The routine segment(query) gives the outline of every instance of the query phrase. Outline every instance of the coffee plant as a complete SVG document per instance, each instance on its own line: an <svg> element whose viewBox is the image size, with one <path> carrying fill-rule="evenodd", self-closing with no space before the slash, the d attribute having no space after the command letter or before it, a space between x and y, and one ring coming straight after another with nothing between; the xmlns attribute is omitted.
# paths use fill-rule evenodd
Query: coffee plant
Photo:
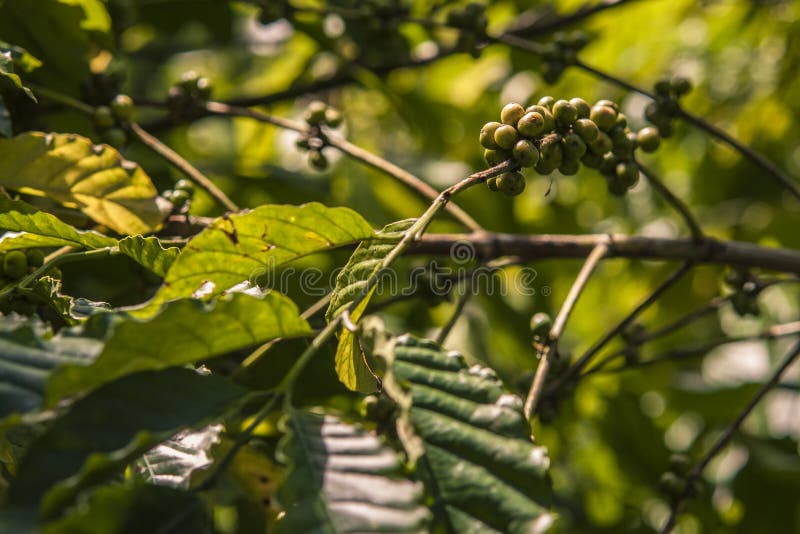
<svg viewBox="0 0 800 534"><path fill-rule="evenodd" d="M800 342L800 186L797 3L786 1L565 2L374 0L0 0L0 533L509 532L796 532L800 526L800 421L797 416Z"/></svg>

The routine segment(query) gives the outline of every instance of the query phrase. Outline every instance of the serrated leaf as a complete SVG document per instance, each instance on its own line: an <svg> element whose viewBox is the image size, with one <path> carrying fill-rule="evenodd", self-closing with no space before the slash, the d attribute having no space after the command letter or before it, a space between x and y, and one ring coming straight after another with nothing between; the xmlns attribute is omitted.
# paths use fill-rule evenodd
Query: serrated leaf
<svg viewBox="0 0 800 534"><path fill-rule="evenodd" d="M45 325L36 319L26 319L15 315L0 317L0 421L15 413L21 414L39 409L42 403L47 377L56 366L87 361L96 356L102 350L102 342L95 339L74 337L68 330L51 337Z"/></svg>
<svg viewBox="0 0 800 534"><path fill-rule="evenodd" d="M280 455L289 465L287 476L278 491L278 499L286 513L277 524L277 531L290 533L303 532L425 532L429 519L429 511L421 505L423 491L420 484L405 479L396 453L376 437L357 426L346 423L336 417L303 411L292 411L287 415L287 435L281 443Z"/></svg>
<svg viewBox="0 0 800 534"><path fill-rule="evenodd" d="M141 477L149 483L177 488L189 489L193 472L208 467L212 462L210 451L211 447L220 440L222 425L215 424L196 431L183 431L145 453L136 463L136 468Z"/></svg>
<svg viewBox="0 0 800 534"><path fill-rule="evenodd" d="M140 313L144 315L168 300L193 296L211 296L218 295L242 283L253 283L257 278L268 279L281 267L289 262L313 253L356 242L373 235L373 230L361 216L347 208L328 208L316 202L299 206L283 205L267 205L242 213L218 218L189 242L167 272L164 285L149 304Z"/></svg>
<svg viewBox="0 0 800 534"><path fill-rule="evenodd" d="M180 249L173 247L164 248L158 238L154 237L145 237L138 235L124 238L119 243L119 250L130 257L135 261L159 276L164 277L172 264L180 253Z"/></svg>
<svg viewBox="0 0 800 534"><path fill-rule="evenodd" d="M424 465L419 470L438 502L437 519L454 532L545 532L554 521L550 513L551 491L548 474L549 460L545 447L535 446L530 440L528 424L523 414L521 399L504 391L502 384L490 369L478 366L468 367L460 354L446 351L432 341L420 340L407 335L395 339L391 350L379 353L386 358L389 371L384 378L385 391L406 411L412 427L423 443L424 455L420 460Z"/></svg>
<svg viewBox="0 0 800 534"><path fill-rule="evenodd" d="M72 365L59 368L50 377L47 388L47 398L50 405L67 396L88 390L130 373L147 370L163 369L208 359L278 338L290 338L312 334L307 322L300 317L296 305L286 297L276 292L270 292L260 297L243 294L234 294L210 304L192 300L175 301L166 306L158 316L144 320L120 314L119 321L100 355L90 365ZM97 321L104 321L105 317L97 317Z"/></svg>
<svg viewBox="0 0 800 534"><path fill-rule="evenodd" d="M121 234L138 234L151 232L160 228L164 217L158 206L156 190L147 174L136 164L123 159L117 150L106 145L94 145L90 139L72 134L46 134L39 132L29 132L0 142L0 185L23 193L46 196L60 203L80 210L96 221Z"/></svg>
<svg viewBox="0 0 800 534"><path fill-rule="evenodd" d="M386 226L373 237L362 242L356 249L343 270L339 273L326 314L328 322L344 310L363 290L369 278L380 269L380 263L402 239L405 231L415 222L410 219L392 223ZM366 361L366 356L359 346L356 336L345 328L339 335L339 341L335 357L335 368L340 381L351 390L367 393L375 391L377 387L377 382ZM353 321L358 321L364 312L374 291L374 287L356 309L350 311L350 316Z"/></svg>
<svg viewBox="0 0 800 534"><path fill-rule="evenodd" d="M149 371L127 376L100 388L70 405L65 413L56 418L41 435L32 442L26 451L8 493L9 503L19 505L34 505L40 502L45 516L53 513L69 502L80 491L118 474L133 459L184 428L196 427L222 416L245 398L247 390L222 378L185 369L168 369L160 371Z"/></svg>
<svg viewBox="0 0 800 534"><path fill-rule="evenodd" d="M128 482L98 488L64 517L45 525L41 534L70 534L155 533L169 524L168 531L174 533L211 534L214 530L212 521L198 495L166 487L161 487L138 482Z"/></svg>
<svg viewBox="0 0 800 534"><path fill-rule="evenodd" d="M93 249L113 246L117 245L117 240L92 231L80 231L65 223L49 213L39 211L34 207L24 202L1 197L0 202L0 228L9 232L0 237L0 251L29 248L70 246L78 248Z"/></svg>

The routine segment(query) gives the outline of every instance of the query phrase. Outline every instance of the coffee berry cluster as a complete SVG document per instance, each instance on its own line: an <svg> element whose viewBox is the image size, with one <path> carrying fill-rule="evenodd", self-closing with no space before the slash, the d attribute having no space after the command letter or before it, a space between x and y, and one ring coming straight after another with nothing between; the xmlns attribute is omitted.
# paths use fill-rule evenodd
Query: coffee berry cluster
<svg viewBox="0 0 800 534"><path fill-rule="evenodd" d="M309 132L300 136L296 142L296 146L302 150L308 150L308 162L311 167L320 171L327 170L329 163L323 152L325 145L324 135L320 129L323 125L332 128L338 128L343 123L343 115L339 110L319 100L313 100L307 107L303 116L310 128Z"/></svg>
<svg viewBox="0 0 800 534"><path fill-rule="evenodd" d="M724 276L724 284L728 292L731 303L734 310L739 316L743 317L748 315L757 316L760 314L760 307L758 301L758 297L763 287L752 273L746 270L740 269L733 269Z"/></svg>
<svg viewBox="0 0 800 534"><path fill-rule="evenodd" d="M110 145L117 147L124 146L128 141L126 132L124 126L135 118L135 106L131 97L124 94L116 94L108 105L101 105L96 107L92 118L95 129L100 135L102 141Z"/></svg>
<svg viewBox="0 0 800 534"><path fill-rule="evenodd" d="M576 30L571 32L556 32L551 41L542 45L541 55L544 61L541 72L542 78L549 84L553 84L557 82L567 67L575 63L578 52L586 46L590 41L590 35L581 30Z"/></svg>
<svg viewBox="0 0 800 534"><path fill-rule="evenodd" d="M187 71L181 75L179 82L175 83L168 91L167 106L171 117L175 120L186 117L199 108L203 107L210 97L212 92L212 86L211 82L208 78L201 76L196 71Z"/></svg>
<svg viewBox="0 0 800 534"><path fill-rule="evenodd" d="M184 213L188 212L190 204L194 194L195 189L193 183L186 179L180 179L175 184L173 189L166 190L161 193L161 196L170 202L173 206L173 213Z"/></svg>
<svg viewBox="0 0 800 534"><path fill-rule="evenodd" d="M4 253L0 253L0 285L4 286L13 281L18 280L33 272L44 264L45 255L42 250L34 248L23 250L12 250ZM54 268L47 275L56 278L61 278L60 269Z"/></svg>
<svg viewBox="0 0 800 534"><path fill-rule="evenodd" d="M476 58L480 55L480 43L485 40L488 23L486 12L486 6L476 2L470 2L462 8L455 8L448 12L446 20L446 24L451 27L460 29L455 49L469 53Z"/></svg>
<svg viewBox="0 0 800 534"><path fill-rule="evenodd" d="M654 84L655 100L646 106L645 111L645 118L658 129L661 136L665 138L670 137L673 132L672 120L675 116L678 110L678 103L679 99L690 92L692 88L691 82L687 79L678 75L670 79L660 79Z"/></svg>
<svg viewBox="0 0 800 534"><path fill-rule="evenodd" d="M657 129L648 126L636 133L629 129L626 118L616 103L609 100L601 100L590 106L584 99L558 100L546 95L535 104L526 108L516 103L508 103L501 111L500 122L489 122L481 129L479 140L485 150L484 155L486 162L493 166L512 158L521 167L533 167L539 174L548 175L557 170L563 175L575 175L582 165L599 170L606 178L609 192L621 196L638 182L639 168L634 156L637 149L647 152L654 152L660 144L660 136ZM520 172L512 171L486 181L489 188L513 196L521 194L525 187L525 180Z"/></svg>

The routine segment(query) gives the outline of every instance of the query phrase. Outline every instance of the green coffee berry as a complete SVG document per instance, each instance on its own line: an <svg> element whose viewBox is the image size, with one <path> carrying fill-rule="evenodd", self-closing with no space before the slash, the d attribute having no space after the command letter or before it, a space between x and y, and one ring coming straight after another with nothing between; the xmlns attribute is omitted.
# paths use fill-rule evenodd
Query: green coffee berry
<svg viewBox="0 0 800 534"><path fill-rule="evenodd" d="M520 104L514 103L506 104L501 111L501 122L506 125L509 125L513 127L517 125L518 121L522 118L525 113L525 109Z"/></svg>
<svg viewBox="0 0 800 534"><path fill-rule="evenodd" d="M516 196L522 193L525 188L525 179L519 172L513 171L499 176L497 179L497 186L500 191L508 196Z"/></svg>
<svg viewBox="0 0 800 534"><path fill-rule="evenodd" d="M666 79L659 79L654 85L654 89L657 94L663 96L669 96L671 88L670 81Z"/></svg>
<svg viewBox="0 0 800 534"><path fill-rule="evenodd" d="M212 84L210 80L206 77L202 77L197 80L195 87L195 92L197 97L202 100L207 100L210 98L212 91Z"/></svg>
<svg viewBox="0 0 800 534"><path fill-rule="evenodd" d="M666 117L659 105L655 102L650 102L645 108L645 118L650 122L654 123L658 123L666 118Z"/></svg>
<svg viewBox="0 0 800 534"><path fill-rule="evenodd" d="M671 137L674 132L674 127L669 123L668 123L658 125L658 129L659 133L662 138L667 138Z"/></svg>
<svg viewBox="0 0 800 534"><path fill-rule="evenodd" d="M616 123L617 115L616 111L612 108L608 106L596 105L590 109L590 119L602 130L607 131L614 127Z"/></svg>
<svg viewBox="0 0 800 534"><path fill-rule="evenodd" d="M566 128L573 124L578 118L578 112L576 107L566 100L558 100L553 105L553 115L557 124L563 128Z"/></svg>
<svg viewBox="0 0 800 534"><path fill-rule="evenodd" d="M552 60L542 65L541 72L542 77L545 82L550 85L556 84L566 68L566 63L561 60L565 59L563 54L560 55L558 60Z"/></svg>
<svg viewBox="0 0 800 534"><path fill-rule="evenodd" d="M599 132L597 125L594 122L587 118L579 118L573 125L573 131L579 135L587 144L597 139Z"/></svg>
<svg viewBox="0 0 800 534"><path fill-rule="evenodd" d="M563 149L565 157L577 160L585 154L587 150L587 146L583 139L578 134L571 132L564 136L562 143L563 143Z"/></svg>
<svg viewBox="0 0 800 534"><path fill-rule="evenodd" d="M44 253L39 249L27 249L25 253L27 260L27 265L34 267L39 267L43 265L45 257Z"/></svg>
<svg viewBox="0 0 800 534"><path fill-rule="evenodd" d="M590 115L591 108L587 102L581 98L576 97L569 100L570 104L571 104L576 108L578 117L580 119L588 119Z"/></svg>
<svg viewBox="0 0 800 534"><path fill-rule="evenodd" d="M599 171L606 176L612 177L616 177L616 168L617 164L621 162L620 158L611 152L604 154L603 156L603 160L599 168Z"/></svg>
<svg viewBox="0 0 800 534"><path fill-rule="evenodd" d="M669 456L669 467L670 471L674 473L679 475L683 475L687 474L691 466L691 461L687 455L683 454L676 453Z"/></svg>
<svg viewBox="0 0 800 534"><path fill-rule="evenodd" d="M197 72L193 70L189 70L182 73L180 77L179 84L182 87L188 92L192 91L196 87L199 76Z"/></svg>
<svg viewBox="0 0 800 534"><path fill-rule="evenodd" d="M479 135L479 141L481 145L485 148L490 149L495 149L500 147L497 144L494 139L494 134L497 129L503 125L498 122L487 122L482 128Z"/></svg>
<svg viewBox="0 0 800 534"><path fill-rule="evenodd" d="M580 166L578 159L565 159L558 168L558 170L562 175L569 176L577 174L579 170Z"/></svg>
<svg viewBox="0 0 800 534"><path fill-rule="evenodd" d="M637 133L637 142L643 151L650 153L656 151L660 144L661 138L658 129L651 127L645 127Z"/></svg>
<svg viewBox="0 0 800 534"><path fill-rule="evenodd" d="M518 133L515 127L504 123L494 131L494 138L495 142L499 147L507 150L511 150L519 139Z"/></svg>
<svg viewBox="0 0 800 534"><path fill-rule="evenodd" d="M490 166L494 166L504 162L512 157L511 153L507 151L500 149L492 150L494 149L488 149L484 151L484 157L486 161Z"/></svg>
<svg viewBox="0 0 800 534"><path fill-rule="evenodd" d="M514 157L522 167L533 167L539 161L539 152L534 143L528 140L520 140L515 145L512 152Z"/></svg>
<svg viewBox="0 0 800 534"><path fill-rule="evenodd" d="M599 169L603 162L603 156L592 152L588 150L581 158L580 160L583 165L590 168Z"/></svg>
<svg viewBox="0 0 800 534"><path fill-rule="evenodd" d="M132 119L135 111L134 102L130 96L123 94L118 94L113 99L110 106L113 113L119 120L128 121Z"/></svg>
<svg viewBox="0 0 800 534"><path fill-rule="evenodd" d="M181 207L185 205L191 198L191 194L187 191L183 189L175 189L170 196L169 200L171 201L173 205L177 207Z"/></svg>
<svg viewBox="0 0 800 534"><path fill-rule="evenodd" d="M488 179L487 179L486 183L488 187L491 191L497 192L499 190L498 188L497 181L497 177L492 177Z"/></svg>
<svg viewBox="0 0 800 534"><path fill-rule="evenodd" d="M124 146L127 142L127 134L123 129L119 128L110 128L101 134L102 141L109 145L116 147L120 147Z"/></svg>
<svg viewBox="0 0 800 534"><path fill-rule="evenodd" d="M542 114L535 112L531 112L526 114L517 122L517 131L523 136L533 138L545 131L545 120Z"/></svg>
<svg viewBox="0 0 800 534"><path fill-rule="evenodd" d="M544 96L537 102L537 106L538 105L551 110L555 101L555 99L551 96Z"/></svg>
<svg viewBox="0 0 800 534"><path fill-rule="evenodd" d="M670 81L670 85L673 92L678 96L682 96L690 92L692 88L691 82L686 78L679 76L674 76Z"/></svg>
<svg viewBox="0 0 800 534"><path fill-rule="evenodd" d="M614 176L608 176L607 186L609 193L615 196L623 196L627 192L628 188L618 177Z"/></svg>
<svg viewBox="0 0 800 534"><path fill-rule="evenodd" d="M338 128L342 124L343 120L343 116L340 110L332 107L328 107L325 111L324 118L324 123L333 128Z"/></svg>
<svg viewBox="0 0 800 534"><path fill-rule="evenodd" d="M550 134L542 139L540 145L540 159L552 165L555 170L560 165L563 160L563 151L561 143L562 137L557 134Z"/></svg>
<svg viewBox="0 0 800 534"><path fill-rule="evenodd" d="M624 128L628 125L626 116L622 113L618 113L617 116L615 123L615 127L619 127Z"/></svg>
<svg viewBox="0 0 800 534"><path fill-rule="evenodd" d="M683 494L686 489L686 481L681 477L672 472L666 472L661 475L659 482L659 487L667 496L677 496Z"/></svg>
<svg viewBox="0 0 800 534"><path fill-rule="evenodd" d="M546 161L540 157L539 161L537 163L534 168L538 174L544 175L548 175L555 171L559 166L550 161Z"/></svg>
<svg viewBox="0 0 800 534"><path fill-rule="evenodd" d="M569 47L578 50L585 47L589 43L590 37L585 31L579 30L575 30L567 34L564 44Z"/></svg>
<svg viewBox="0 0 800 534"><path fill-rule="evenodd" d="M617 164L616 169L616 175L627 188L634 186L638 182L639 176L639 167L634 161L624 161Z"/></svg>
<svg viewBox="0 0 800 534"><path fill-rule="evenodd" d="M313 149L308 152L308 161L311 166L315 169L321 171L325 171L328 167L328 161L324 154L319 150L315 150Z"/></svg>
<svg viewBox="0 0 800 534"><path fill-rule="evenodd" d="M542 133L551 132L555 127L555 120L552 113L550 109L543 106L537 104L529 107L526 110L526 112L531 113L539 113L543 117L544 121L544 128Z"/></svg>
<svg viewBox="0 0 800 534"><path fill-rule="evenodd" d="M634 141L622 130L617 130L613 136L611 136L613 145L612 151L615 155L626 159L632 157L635 146Z"/></svg>
<svg viewBox="0 0 800 534"><path fill-rule="evenodd" d="M325 116L328 106L323 101L315 100L308 105L304 114L304 118L307 123L311 125L317 125L321 123L325 120Z"/></svg>
<svg viewBox="0 0 800 534"><path fill-rule="evenodd" d="M175 183L174 188L176 190L182 190L188 192L190 195L194 193L195 187L191 181L187 179L180 179Z"/></svg>
<svg viewBox="0 0 800 534"><path fill-rule="evenodd" d="M604 132L598 132L597 138L593 141L587 143L590 150L596 154L602 155L610 151L613 147L613 143L610 137Z"/></svg>
<svg viewBox="0 0 800 534"><path fill-rule="evenodd" d="M533 334L541 339L543 339L550 334L548 333L552 327L552 319L547 313L539 312L532 316L530 323L530 328Z"/></svg>
<svg viewBox="0 0 800 534"><path fill-rule="evenodd" d="M115 123L114 115L110 107L106 106L99 106L94 109L93 121L95 128L99 130L104 130L113 127Z"/></svg>
<svg viewBox="0 0 800 534"><path fill-rule="evenodd" d="M3 272L6 277L13 279L19 279L23 277L27 274L27 267L28 267L26 254L19 250L12 250L6 254L3 260Z"/></svg>
<svg viewBox="0 0 800 534"><path fill-rule="evenodd" d="M619 107L617 103L613 101L603 99L605 100L600 100L595 103L596 106L604 106L609 107L615 111L615 112L619 112Z"/></svg>
<svg viewBox="0 0 800 534"><path fill-rule="evenodd" d="M63 274L60 268L56 267L47 271L46 275L55 279L61 280L63 278Z"/></svg>

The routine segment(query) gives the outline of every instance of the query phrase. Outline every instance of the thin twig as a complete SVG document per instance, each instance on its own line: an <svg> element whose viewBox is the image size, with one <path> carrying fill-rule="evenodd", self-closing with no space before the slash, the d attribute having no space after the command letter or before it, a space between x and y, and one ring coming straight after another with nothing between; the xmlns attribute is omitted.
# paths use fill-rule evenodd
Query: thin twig
<svg viewBox="0 0 800 534"><path fill-rule="evenodd" d="M664 199L669 204L681 215L689 229L695 241L700 242L705 237L700 225L685 203L676 196L660 179L653 171L641 163L637 161L639 169L646 178L650 184Z"/></svg>
<svg viewBox="0 0 800 534"><path fill-rule="evenodd" d="M504 33L525 35L523 34L534 34L538 35L551 32L573 24L603 11L613 8L622 6L632 0L604 0L593 4L585 4L571 13L561 16L557 16L552 18L539 16L538 13L524 13L517 18L510 27L506 28Z"/></svg>
<svg viewBox="0 0 800 534"><path fill-rule="evenodd" d="M239 207L221 190L208 178L186 160L169 147L154 136L150 134L135 122L132 122L128 125L131 132L145 145L165 160L183 173L192 181L206 192L229 211L238 211Z"/></svg>
<svg viewBox="0 0 800 534"><path fill-rule="evenodd" d="M712 459L722 451L729 443L744 421L762 399L780 380L784 372L790 367L800 354L800 341L789 352L780 365L773 373L769 380L764 384L708 451L687 475L686 480L687 491L675 498L672 503L669 517L661 530L661 534L669 534L674 527L683 501L688 497L688 492L692 486L699 478Z"/></svg>
<svg viewBox="0 0 800 534"><path fill-rule="evenodd" d="M437 190L421 179L402 168L374 154L355 145L344 139L325 133L325 142L329 145L336 148L352 158L392 177L418 193L422 197L430 201L435 200L439 194ZM205 109L211 113L220 115L245 117L305 134L309 133L309 127L304 123L273 116L259 111L218 102L208 102ZM483 227L461 208L451 203L446 208L456 220L472 231L482 231Z"/></svg>
<svg viewBox="0 0 800 534"><path fill-rule="evenodd" d="M568 319L589 279L599 263L608 251L608 242L600 242L585 261L555 319L551 328L547 339L538 350L537 356L539 363L532 383L526 398L524 409L525 418L530 419L535 411L539 400L543 391L550 363L550 354L556 346Z"/></svg>
<svg viewBox="0 0 800 534"><path fill-rule="evenodd" d="M471 279L468 278L463 281L462 288L463 292L458 297L455 308L445 325L441 329L436 338L436 342L440 345L444 345L445 341L460 317L471 295Z"/></svg>
<svg viewBox="0 0 800 534"><path fill-rule="evenodd" d="M549 387L547 393L554 392L579 374L588 363L592 357L605 347L612 339L622 332L645 310L651 305L670 287L682 278L693 266L693 262L686 261L666 279L646 298L637 306L621 321L614 327L607 332L593 345L586 351Z"/></svg>

